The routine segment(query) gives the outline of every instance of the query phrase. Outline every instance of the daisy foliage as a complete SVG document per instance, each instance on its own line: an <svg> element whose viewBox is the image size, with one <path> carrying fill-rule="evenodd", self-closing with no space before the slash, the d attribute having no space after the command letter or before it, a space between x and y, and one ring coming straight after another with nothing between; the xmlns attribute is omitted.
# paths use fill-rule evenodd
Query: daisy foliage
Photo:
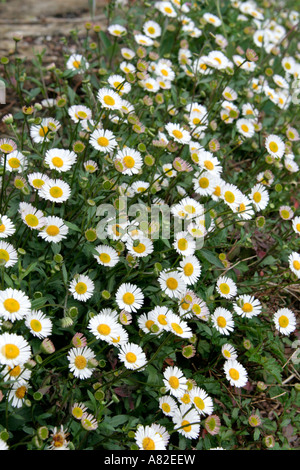
<svg viewBox="0 0 300 470"><path fill-rule="evenodd" d="M85 35L76 30L59 42L62 50L55 64L45 60L47 49L30 60L19 58L16 38L14 51L0 58L0 77L6 87L8 103L0 108L0 444L3 449L89 449L131 450L290 449L299 446L297 435L299 399L299 280L300 276L299 137L300 52L297 31L300 13L281 2L246 1L186 2L177 0L148 2L121 0L107 3L105 24L84 23Z"/></svg>

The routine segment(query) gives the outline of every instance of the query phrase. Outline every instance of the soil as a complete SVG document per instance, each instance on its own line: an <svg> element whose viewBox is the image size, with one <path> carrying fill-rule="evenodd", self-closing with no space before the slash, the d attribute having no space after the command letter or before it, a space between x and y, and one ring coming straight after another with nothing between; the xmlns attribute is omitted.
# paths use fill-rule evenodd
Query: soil
<svg viewBox="0 0 300 470"><path fill-rule="evenodd" d="M79 35L84 34L85 29L84 26L87 21L92 21L88 4L88 0L18 0L0 0L0 56L8 56L14 51L14 42L13 37L16 33L20 33L24 39L18 44L18 54L23 57L29 60L33 57L34 52L41 52L46 46L50 48L48 60L50 62L56 59L51 56L51 45L55 42L58 37L67 36L71 30L78 29ZM105 22L104 8L109 2L109 0L95 0L96 7L95 10L94 23L104 26Z"/></svg>

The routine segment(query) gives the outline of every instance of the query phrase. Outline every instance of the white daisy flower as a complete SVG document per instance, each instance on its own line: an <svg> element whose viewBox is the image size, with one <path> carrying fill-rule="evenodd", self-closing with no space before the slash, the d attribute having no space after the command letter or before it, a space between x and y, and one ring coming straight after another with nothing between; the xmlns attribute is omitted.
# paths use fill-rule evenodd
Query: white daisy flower
<svg viewBox="0 0 300 470"><path fill-rule="evenodd" d="M66 238L69 230L66 224L65 226L64 220L56 216L47 216L45 221L45 225L43 229L38 233L38 237L39 236L48 242L57 243Z"/></svg>
<svg viewBox="0 0 300 470"><path fill-rule="evenodd" d="M59 173L69 171L77 159L77 155L72 151L65 149L53 148L46 151L45 158L45 162L49 167L51 169L57 170Z"/></svg>
<svg viewBox="0 0 300 470"><path fill-rule="evenodd" d="M225 375L230 384L238 388L243 387L245 386L248 380L248 375L246 369L235 359L230 359L225 361L224 365L224 369Z"/></svg>
<svg viewBox="0 0 300 470"><path fill-rule="evenodd" d="M94 282L87 276L82 274L77 277L71 281L70 286L70 291L73 297L78 300L83 301L85 301L92 297L94 290Z"/></svg>
<svg viewBox="0 0 300 470"><path fill-rule="evenodd" d="M94 255L94 256L98 263L104 266L112 267L116 265L119 261L119 256L116 250L113 248L107 245L99 245L95 247L96 252L97 251L98 255Z"/></svg>
<svg viewBox="0 0 300 470"><path fill-rule="evenodd" d="M172 4L170 1L160 1L155 3L155 7L165 16L175 18L173 17L177 17L177 13Z"/></svg>
<svg viewBox="0 0 300 470"><path fill-rule="evenodd" d="M89 65L85 58L80 54L72 54L68 59L66 64L66 68L69 70L76 71L79 73L83 73L89 66Z"/></svg>
<svg viewBox="0 0 300 470"><path fill-rule="evenodd" d="M202 171L196 173L194 178L193 181L193 186L196 193L202 196L207 196L212 194L213 193L218 182L218 177L210 171Z"/></svg>
<svg viewBox="0 0 300 470"><path fill-rule="evenodd" d="M23 173L26 169L28 165L27 159L20 151L16 150L7 155L5 167L6 171L10 172L19 173Z"/></svg>
<svg viewBox="0 0 300 470"><path fill-rule="evenodd" d="M19 212L24 223L31 229L35 229L39 230L43 228L45 226L46 222L46 218L41 210L36 209L32 204L23 202L19 204Z"/></svg>
<svg viewBox="0 0 300 470"><path fill-rule="evenodd" d="M62 180L58 179L49 179L42 187L38 192L40 197L49 201L58 203L62 203L68 200L71 194L71 189L68 183Z"/></svg>
<svg viewBox="0 0 300 470"><path fill-rule="evenodd" d="M30 313L31 307L31 303L27 295L26 295L20 290L15 289L11 288L8 288L0 292L0 316L9 321L14 322L22 319Z"/></svg>
<svg viewBox="0 0 300 470"><path fill-rule="evenodd" d="M185 257L180 261L180 267L178 267L178 270L187 286L190 285L196 284L199 279L201 274L201 265L197 257L193 255Z"/></svg>
<svg viewBox="0 0 300 470"><path fill-rule="evenodd" d="M300 278L300 254L296 252L292 252L289 256L288 260L291 271L299 278Z"/></svg>
<svg viewBox="0 0 300 470"><path fill-rule="evenodd" d="M241 199L239 204L234 211L237 213L238 218L245 220L249 220L253 218L255 214L255 213L252 206L252 202L247 196L242 194Z"/></svg>
<svg viewBox="0 0 300 470"><path fill-rule="evenodd" d="M11 220L10 218L5 215L0 215L0 239L6 238L14 234L16 229L14 224Z"/></svg>
<svg viewBox="0 0 300 470"><path fill-rule="evenodd" d="M28 174L28 181L31 186L35 189L41 189L41 188L49 179L50 178L46 175L42 173L38 172L34 172L30 174Z"/></svg>
<svg viewBox="0 0 300 470"><path fill-rule="evenodd" d="M92 133L90 137L90 143L97 151L108 153L114 150L117 146L117 142L115 138L115 135L109 130L99 129L95 129Z"/></svg>
<svg viewBox="0 0 300 470"><path fill-rule="evenodd" d="M31 356L31 350L30 346L27 341L21 336L14 333L8 333L6 332L0 335L0 364L7 365L13 367L25 364Z"/></svg>
<svg viewBox="0 0 300 470"><path fill-rule="evenodd" d="M253 123L250 119L242 118L241 118L236 121L236 125L239 133L248 138L253 137L253 136L255 133L255 129Z"/></svg>
<svg viewBox="0 0 300 470"><path fill-rule="evenodd" d="M217 176L221 174L223 170L221 165L217 157L214 157L211 152L205 151L200 151L199 154L199 160L198 165L204 170L208 172L211 172Z"/></svg>
<svg viewBox="0 0 300 470"><path fill-rule="evenodd" d="M121 55L122 55L124 59L128 60L132 60L132 58L136 55L134 50L124 47L122 48L121 49Z"/></svg>
<svg viewBox="0 0 300 470"><path fill-rule="evenodd" d="M83 105L73 105L68 109L68 113L74 123L76 123L80 122L84 120L91 120L92 118L92 113L91 109Z"/></svg>
<svg viewBox="0 0 300 470"><path fill-rule="evenodd" d="M223 297L227 299L234 297L237 293L237 287L234 281L228 277L224 276L222 276L218 278L216 288L218 293Z"/></svg>
<svg viewBox="0 0 300 470"><path fill-rule="evenodd" d="M191 401L200 415L210 415L213 413L214 407L213 402L211 398L206 392L206 391L197 386L195 388L194 386L190 392L190 395Z"/></svg>
<svg viewBox="0 0 300 470"><path fill-rule="evenodd" d="M176 270L169 271L166 269L161 272L159 276L158 281L163 292L170 297L180 298L186 290L186 285L179 272Z"/></svg>
<svg viewBox="0 0 300 470"><path fill-rule="evenodd" d="M151 77L147 77L147 78L141 80L140 82L142 87L146 89L148 91L152 93L156 93L159 89L159 85L156 79L155 79Z"/></svg>
<svg viewBox="0 0 300 470"><path fill-rule="evenodd" d="M238 356L236 351L234 347L231 344L227 343L223 345L221 349L221 352L223 356L226 360L231 359L237 359Z"/></svg>
<svg viewBox="0 0 300 470"><path fill-rule="evenodd" d="M3 374L2 380L5 382L10 381L8 382L14 383L23 384L28 382L31 376L32 372L32 371L24 366L22 366L18 365L14 367L6 366L2 372Z"/></svg>
<svg viewBox="0 0 300 470"><path fill-rule="evenodd" d="M135 441L139 449L144 451L161 450L165 450L166 448L162 437L157 433L155 429L154 429L149 426L145 426L139 425L135 434Z"/></svg>
<svg viewBox="0 0 300 470"><path fill-rule="evenodd" d="M152 253L154 249L153 244L153 243L150 239L145 237L135 236L136 237L129 238L127 239L126 246L129 252L136 257L145 257Z"/></svg>
<svg viewBox="0 0 300 470"><path fill-rule="evenodd" d="M176 366L168 366L163 373L163 380L165 388L174 396L178 398L184 394L187 389L187 380L184 375L182 371Z"/></svg>
<svg viewBox="0 0 300 470"><path fill-rule="evenodd" d="M118 74L114 74L108 77L108 84L113 88L115 89L117 93L121 96L124 94L128 94L130 92L131 88L130 82L129 84L124 77Z"/></svg>
<svg viewBox="0 0 300 470"><path fill-rule="evenodd" d="M221 186L221 194L220 196L227 205L234 211L236 211L240 204L241 203L242 195L241 191L234 185L229 183L223 183Z"/></svg>
<svg viewBox="0 0 300 470"><path fill-rule="evenodd" d="M173 245L177 253L181 254L185 256L190 256L194 254L196 248L196 244L195 241L188 232L183 231L176 234L175 239Z"/></svg>
<svg viewBox="0 0 300 470"><path fill-rule="evenodd" d="M295 216L292 220L292 227L295 233L299 235L300 235L300 216ZM0 232L1 232L1 225L0 227ZM0 237L1 237L1 233L0 233ZM1 215L0 218L1 220Z"/></svg>
<svg viewBox="0 0 300 470"><path fill-rule="evenodd" d="M185 437L189 439L196 439L199 437L200 429L200 420L199 413L195 409L191 408L190 404L185 404L183 403L175 413L172 417L173 422L175 426L174 430Z"/></svg>
<svg viewBox="0 0 300 470"><path fill-rule="evenodd" d="M141 347L134 343L128 343L120 346L119 351L118 357L120 361L124 363L125 367L128 369L134 370L138 369L142 370L146 366L147 362L146 356Z"/></svg>
<svg viewBox="0 0 300 470"><path fill-rule="evenodd" d="M230 311L222 307L217 307L214 312L211 316L211 318L213 325L221 334L228 335L234 330L234 324L233 317Z"/></svg>
<svg viewBox="0 0 300 470"><path fill-rule="evenodd" d="M127 31L127 29L123 26L119 24L111 24L113 25L109 25L107 29L110 34L116 37L120 37L126 35Z"/></svg>
<svg viewBox="0 0 300 470"><path fill-rule="evenodd" d="M94 353L89 347L86 346L78 348L72 348L69 352L67 356L69 363L69 368L73 375L77 378L82 379L86 379L90 377L93 373L93 367L89 363L90 360L96 358Z"/></svg>
<svg viewBox="0 0 300 470"><path fill-rule="evenodd" d="M259 300L257 298L256 300L254 296L247 294L243 294L245 295L240 295L233 304L233 307L236 313L242 317L251 318L260 314L262 310L262 306Z"/></svg>
<svg viewBox="0 0 300 470"><path fill-rule="evenodd" d="M118 289L116 293L116 301L120 309L124 310L128 312L135 312L141 308L144 302L144 295L141 289L135 285L128 283L123 283Z"/></svg>
<svg viewBox="0 0 300 470"><path fill-rule="evenodd" d="M285 145L281 138L276 135L272 134L266 138L265 145L265 147L268 153L274 157L280 159L284 155L285 149Z"/></svg>
<svg viewBox="0 0 300 470"><path fill-rule="evenodd" d="M174 398L168 395L166 395L164 396L159 398L159 407L166 416L173 416L176 411L178 410L178 406L177 403Z"/></svg>
<svg viewBox="0 0 300 470"><path fill-rule="evenodd" d="M7 398L13 408L20 408L23 406L26 394L28 390L28 385L24 383L21 384L17 383L12 386L12 387L9 391Z"/></svg>
<svg viewBox="0 0 300 470"><path fill-rule="evenodd" d="M61 126L61 124L56 120L52 118L43 118L40 124L38 125L34 125L30 127L30 133L32 140L36 143L41 143L45 141L46 142L50 141L50 135L53 133L57 132Z"/></svg>
<svg viewBox="0 0 300 470"><path fill-rule="evenodd" d="M7 268L12 266L17 263L18 257L17 252L11 244L4 241L0 240L0 265L5 265L3 266Z"/></svg>
<svg viewBox="0 0 300 470"><path fill-rule="evenodd" d="M169 331L182 338L189 338L193 336L193 333L191 329L186 322L181 319L180 316L177 315L172 312L168 312L166 315L167 324L166 329Z"/></svg>
<svg viewBox="0 0 300 470"><path fill-rule="evenodd" d="M101 104L103 108L114 110L117 110L121 108L122 101L120 95L116 92L107 88L102 88L97 92L97 97Z"/></svg>
<svg viewBox="0 0 300 470"><path fill-rule="evenodd" d="M267 207L269 200L269 194L266 188L261 183L257 183L251 190L249 197L251 200L253 204L256 211L260 211L265 209Z"/></svg>
<svg viewBox="0 0 300 470"><path fill-rule="evenodd" d="M110 343L113 342L111 338L116 336L119 331L119 325L117 319L117 311L110 309L102 309L100 313L94 316L90 319L87 327L96 338Z"/></svg>
<svg viewBox="0 0 300 470"><path fill-rule="evenodd" d="M141 194L145 192L149 188L150 184L149 182L145 181L138 180L140 181L135 181L131 186L131 188L135 195L136 194Z"/></svg>
<svg viewBox="0 0 300 470"><path fill-rule="evenodd" d="M149 20L144 23L143 28L144 34L153 39L154 39L160 36L162 31L160 26L157 22L150 20Z"/></svg>
<svg viewBox="0 0 300 470"><path fill-rule="evenodd" d="M222 24L221 20L217 16L207 12L208 13L204 13L203 17L206 22L211 24L216 27L220 26Z"/></svg>
<svg viewBox="0 0 300 470"><path fill-rule="evenodd" d="M191 138L190 134L188 131L178 124L169 123L165 125L165 128L169 135L171 137L177 142L183 144L187 144L190 142Z"/></svg>
<svg viewBox="0 0 300 470"><path fill-rule="evenodd" d="M291 310L287 308L281 308L274 314L273 319L276 329L281 333L285 335L290 335L296 328L297 320L296 322L296 317L292 310Z"/></svg>
<svg viewBox="0 0 300 470"><path fill-rule="evenodd" d="M30 331L33 335L39 338L45 338L50 336L52 332L52 321L40 310L34 310L26 316L25 320L25 324Z"/></svg>
<svg viewBox="0 0 300 470"><path fill-rule="evenodd" d="M138 174L141 169L143 165L143 161L140 152L137 151L131 148L126 147L122 150L118 151L114 158L117 160L121 160L125 168L125 169L122 173L125 175L129 175Z"/></svg>

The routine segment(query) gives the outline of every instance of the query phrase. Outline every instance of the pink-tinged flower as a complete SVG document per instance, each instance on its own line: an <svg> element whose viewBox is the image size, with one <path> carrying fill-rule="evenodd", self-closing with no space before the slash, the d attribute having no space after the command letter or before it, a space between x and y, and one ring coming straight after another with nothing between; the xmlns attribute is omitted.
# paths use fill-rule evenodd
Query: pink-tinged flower
<svg viewBox="0 0 300 470"><path fill-rule="evenodd" d="M85 336L82 333L78 332L73 336L72 341L73 346L79 348L79 347L83 347L87 345L87 341Z"/></svg>

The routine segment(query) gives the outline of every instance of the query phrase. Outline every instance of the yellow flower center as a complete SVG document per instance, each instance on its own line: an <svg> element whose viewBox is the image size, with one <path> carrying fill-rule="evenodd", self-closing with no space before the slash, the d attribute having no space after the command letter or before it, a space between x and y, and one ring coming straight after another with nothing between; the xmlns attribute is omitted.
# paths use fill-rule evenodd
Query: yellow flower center
<svg viewBox="0 0 300 470"><path fill-rule="evenodd" d="M105 95L103 98L104 103L109 106L114 106L115 104L115 100L112 96L108 95Z"/></svg>
<svg viewBox="0 0 300 470"><path fill-rule="evenodd" d="M300 231L300 223L296 224L296 229L299 233Z"/></svg>
<svg viewBox="0 0 300 470"><path fill-rule="evenodd" d="M232 97L231 93L227 92L225 92L224 95L226 98L231 99L232 99Z"/></svg>
<svg viewBox="0 0 300 470"><path fill-rule="evenodd" d="M79 111L74 115L78 118L83 119L87 119L87 113L83 111Z"/></svg>
<svg viewBox="0 0 300 470"><path fill-rule="evenodd" d="M32 183L34 187L39 189L40 188L46 183L42 180L37 178L36 180L35 178L32 182Z"/></svg>
<svg viewBox="0 0 300 470"><path fill-rule="evenodd" d="M154 323L155 322L151 320L147 320L145 324L146 328L150 330L151 327Z"/></svg>
<svg viewBox="0 0 300 470"><path fill-rule="evenodd" d="M159 316L158 314L157 320L160 324L164 325L168 325L167 324L166 316L164 314L160 314Z"/></svg>
<svg viewBox="0 0 300 470"><path fill-rule="evenodd" d="M85 357L81 355L77 355L79 356L76 356L74 363L76 367L76 368L81 370L85 368L87 364L87 361Z"/></svg>
<svg viewBox="0 0 300 470"><path fill-rule="evenodd" d="M190 276L193 273L194 269L193 264L191 263L187 263L184 267L184 273L186 276Z"/></svg>
<svg viewBox="0 0 300 470"><path fill-rule="evenodd" d="M60 187L56 186L52 186L54 187L50 188L50 195L54 198L59 198L63 195L63 191Z"/></svg>
<svg viewBox="0 0 300 470"><path fill-rule="evenodd" d="M6 228L4 224L1 224L0 227L0 233L6 232L5 231Z"/></svg>
<svg viewBox="0 0 300 470"><path fill-rule="evenodd" d="M191 431L191 426L189 421L185 420L183 420L181 424L181 428L182 427L184 431L189 432Z"/></svg>
<svg viewBox="0 0 300 470"><path fill-rule="evenodd" d="M82 417L83 413L82 409L79 407L77 407L73 409L72 412L73 416L78 419Z"/></svg>
<svg viewBox="0 0 300 470"><path fill-rule="evenodd" d="M281 315L278 320L280 327L285 328L289 325L289 320L287 316L283 315Z"/></svg>
<svg viewBox="0 0 300 470"><path fill-rule="evenodd" d="M99 256L101 262L105 264L109 263L111 260L111 258L109 254L105 253L101 253Z"/></svg>
<svg viewBox="0 0 300 470"><path fill-rule="evenodd" d="M5 309L10 313L14 313L20 310L20 304L17 300L12 298L7 298L3 303Z"/></svg>
<svg viewBox="0 0 300 470"><path fill-rule="evenodd" d="M110 334L111 330L110 326L106 324L102 324L98 325L97 329L100 334L104 336L106 336Z"/></svg>
<svg viewBox="0 0 300 470"><path fill-rule="evenodd" d="M163 403L162 405L162 409L164 412L169 413L171 410L171 408L169 404L167 403Z"/></svg>
<svg viewBox="0 0 300 470"><path fill-rule="evenodd" d="M242 124L241 127L242 130L247 133L249 130L248 126L246 124Z"/></svg>
<svg viewBox="0 0 300 470"><path fill-rule="evenodd" d="M59 168L63 166L64 162L62 158L58 157L54 157L53 159L52 157L52 162L54 166Z"/></svg>
<svg viewBox="0 0 300 470"><path fill-rule="evenodd" d="M135 163L135 161L133 157L129 156L125 156L123 160L124 165L128 168L133 168Z"/></svg>
<svg viewBox="0 0 300 470"><path fill-rule="evenodd" d="M25 216L25 220L28 226L29 225L30 227L34 227L38 226L39 222L38 218L33 214L28 214Z"/></svg>
<svg viewBox="0 0 300 470"><path fill-rule="evenodd" d="M206 189L209 185L209 181L208 178L204 177L201 177L199 180L199 185L202 189Z"/></svg>
<svg viewBox="0 0 300 470"><path fill-rule="evenodd" d="M243 307L242 308L243 311L247 313L252 312L253 310L253 306L249 303L244 303Z"/></svg>
<svg viewBox="0 0 300 470"><path fill-rule="evenodd" d="M178 139L182 139L183 135L183 134L180 130L176 130L176 129L172 131L172 134Z"/></svg>
<svg viewBox="0 0 300 470"><path fill-rule="evenodd" d="M208 170L212 170L214 169L214 165L211 161L207 160L205 160L204 163L205 168Z"/></svg>
<svg viewBox="0 0 300 470"><path fill-rule="evenodd" d="M8 153L12 152L14 149L12 145L5 143L7 144L3 143L5 144L1 144L0 148L3 152Z"/></svg>
<svg viewBox="0 0 300 470"><path fill-rule="evenodd" d="M49 225L46 229L46 233L50 236L54 236L58 235L60 231L58 227L54 225Z"/></svg>
<svg viewBox="0 0 300 470"><path fill-rule="evenodd" d="M290 216L290 214L288 210L282 210L281 213L282 218L284 219L288 219Z"/></svg>
<svg viewBox="0 0 300 470"><path fill-rule="evenodd" d="M201 308L199 304L195 304L192 306L192 310L194 314L199 315L201 312Z"/></svg>
<svg viewBox="0 0 300 470"><path fill-rule="evenodd" d="M15 169L19 168L21 163L20 162L18 158L14 157L8 160L8 162L11 168Z"/></svg>
<svg viewBox="0 0 300 470"><path fill-rule="evenodd" d="M225 197L226 202L231 203L233 203L235 201L235 197L234 193L230 191L226 191L224 194L224 199Z"/></svg>
<svg viewBox="0 0 300 470"><path fill-rule="evenodd" d="M161 72L166 78L169 74L167 70L163 69L162 68Z"/></svg>
<svg viewBox="0 0 300 470"><path fill-rule="evenodd" d="M238 371L236 369L232 368L229 369L229 374L232 379L237 381L238 380L240 375Z"/></svg>
<svg viewBox="0 0 300 470"><path fill-rule="evenodd" d="M219 287L220 290L222 294L226 294L225 295L229 293L230 292L230 288L228 284L225 283L221 283Z"/></svg>
<svg viewBox="0 0 300 470"><path fill-rule="evenodd" d="M175 323L171 323L171 326L176 333L180 335L183 333L183 330L179 324Z"/></svg>
<svg viewBox="0 0 300 470"><path fill-rule="evenodd" d="M103 147L107 147L109 145L109 141L106 137L102 136L103 137L99 137L97 140L98 144Z"/></svg>
<svg viewBox="0 0 300 470"><path fill-rule="evenodd" d="M135 299L134 295L132 293L128 292L123 295L123 302L128 305L132 305L134 303Z"/></svg>
<svg viewBox="0 0 300 470"><path fill-rule="evenodd" d="M194 206L190 205L186 205L185 204L184 209L187 213L192 214L196 212L196 210Z"/></svg>
<svg viewBox="0 0 300 470"><path fill-rule="evenodd" d="M87 285L83 282L78 282L76 286L75 287L75 291L79 294L84 294L87 290Z"/></svg>
<svg viewBox="0 0 300 470"><path fill-rule="evenodd" d="M0 260L5 260L5 262L8 262L10 258L8 252L6 250L2 249L0 249Z"/></svg>
<svg viewBox="0 0 300 470"><path fill-rule="evenodd" d="M126 360L130 363L135 363L137 359L137 356L132 352L128 352L126 355Z"/></svg>
<svg viewBox="0 0 300 470"><path fill-rule="evenodd" d="M296 260L294 260L293 263L293 267L297 270L299 270L300 268L300 262Z"/></svg>
<svg viewBox="0 0 300 470"><path fill-rule="evenodd" d="M276 142L270 142L269 144L269 148L272 152L276 153L277 152L279 148Z"/></svg>
<svg viewBox="0 0 300 470"><path fill-rule="evenodd" d="M145 252L146 248L146 247L143 243L139 243L139 245L137 246L133 246L133 250L138 253L142 253Z"/></svg>
<svg viewBox="0 0 300 470"><path fill-rule="evenodd" d="M39 320L35 319L33 319L32 321L31 319L30 325L33 331L37 332L41 331L42 327L41 322Z"/></svg>
<svg viewBox="0 0 300 470"><path fill-rule="evenodd" d="M155 28L151 26L147 28L149 29L148 30L149 34L154 34L155 32Z"/></svg>
<svg viewBox="0 0 300 470"><path fill-rule="evenodd" d="M171 376L169 379L169 383L171 387L171 388L176 389L179 387L180 383L179 384L179 379L175 376Z"/></svg>
<svg viewBox="0 0 300 470"><path fill-rule="evenodd" d="M228 358L232 357L231 356L231 354L228 350L224 350L223 352L224 356L226 356Z"/></svg>
<svg viewBox="0 0 300 470"><path fill-rule="evenodd" d="M194 400L194 404L195 402L196 407L202 410L205 408L205 404L203 400L199 397L195 397Z"/></svg>
<svg viewBox="0 0 300 470"><path fill-rule="evenodd" d="M287 70L290 70L291 68L291 64L287 62L286 61L285 65L284 65Z"/></svg>
<svg viewBox="0 0 300 470"><path fill-rule="evenodd" d="M155 443L152 438L146 437L145 437L142 442L143 449L146 450L154 450L155 448Z"/></svg>
<svg viewBox="0 0 300 470"><path fill-rule="evenodd" d="M13 368L9 368L9 375L12 377L18 377L20 375L21 371L21 367L18 365Z"/></svg>
<svg viewBox="0 0 300 470"><path fill-rule="evenodd" d="M239 212L244 212L246 209L246 207L244 203L241 203L239 207Z"/></svg>
<svg viewBox="0 0 300 470"><path fill-rule="evenodd" d="M15 394L17 398L22 399L23 399L25 395L27 390L25 386L21 386L16 390Z"/></svg>
<svg viewBox="0 0 300 470"><path fill-rule="evenodd" d="M217 324L220 328L224 328L225 327L227 322L226 323L226 319L222 316L219 316L217 320Z"/></svg>
<svg viewBox="0 0 300 470"><path fill-rule="evenodd" d="M77 60L76 60L74 61L73 62L73 66L77 69L81 66L81 62Z"/></svg>
<svg viewBox="0 0 300 470"><path fill-rule="evenodd" d="M190 403L190 397L188 393L185 393L180 399L183 403L187 404Z"/></svg>
<svg viewBox="0 0 300 470"><path fill-rule="evenodd" d="M167 279L166 283L167 287L171 290L176 290L178 286L178 281L174 278L171 277Z"/></svg>
<svg viewBox="0 0 300 470"><path fill-rule="evenodd" d="M186 239L184 238L182 238L178 240L178 246L179 250L184 251L188 248L188 243Z"/></svg>
<svg viewBox="0 0 300 470"><path fill-rule="evenodd" d="M2 353L6 358L7 359L14 359L18 357L20 353L20 351L18 347L16 345L12 344L6 344L6 345L2 347Z"/></svg>
<svg viewBox="0 0 300 470"><path fill-rule="evenodd" d="M39 130L39 136L41 137L45 137L48 132L49 132L49 128L46 126L42 126Z"/></svg>
<svg viewBox="0 0 300 470"><path fill-rule="evenodd" d="M171 14L172 14L173 10L169 7L165 7L164 10L166 13Z"/></svg>
<svg viewBox="0 0 300 470"><path fill-rule="evenodd" d="M259 203L261 200L261 194L259 192L255 192L253 195L253 200L257 203Z"/></svg>

